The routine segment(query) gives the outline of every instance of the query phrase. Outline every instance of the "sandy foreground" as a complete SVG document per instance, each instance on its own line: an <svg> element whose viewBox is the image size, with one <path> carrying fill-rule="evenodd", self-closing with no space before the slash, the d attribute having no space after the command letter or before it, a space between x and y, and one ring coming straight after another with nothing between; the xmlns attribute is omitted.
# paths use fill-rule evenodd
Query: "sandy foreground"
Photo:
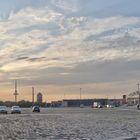
<svg viewBox="0 0 140 140"><path fill-rule="evenodd" d="M32 113L30 109L22 109L22 114L16 114L0 115L0 140L110 140L121 139L121 137L136 137L140 140L140 111L133 109L122 109L118 108L108 109L102 109L82 108L58 108L54 109L42 109L40 113Z"/></svg>

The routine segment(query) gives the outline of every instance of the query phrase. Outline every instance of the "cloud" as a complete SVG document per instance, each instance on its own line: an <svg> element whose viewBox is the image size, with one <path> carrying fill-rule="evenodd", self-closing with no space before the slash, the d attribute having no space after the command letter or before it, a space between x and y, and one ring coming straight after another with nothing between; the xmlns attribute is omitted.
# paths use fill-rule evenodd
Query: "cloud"
<svg viewBox="0 0 140 140"><path fill-rule="evenodd" d="M27 57L20 57L15 60L25 60L29 58Z"/></svg>
<svg viewBox="0 0 140 140"><path fill-rule="evenodd" d="M26 61L33 62L39 62L47 60L46 59L46 57L33 57L35 58L30 58Z"/></svg>
<svg viewBox="0 0 140 140"><path fill-rule="evenodd" d="M15 79L22 79L23 85L46 85L44 84L53 85L72 85L102 83L108 82L109 83L117 81L118 82L133 80L138 80L139 72L138 73L139 66L138 66L140 58L139 56L140 52L140 18L133 16L114 15L102 17L96 17L87 14L83 14L81 10L84 6L82 1L77 0L77 1L72 0L67 2L63 0L54 0L47 3L42 1L40 5L33 5L32 1L15 11L12 10L8 17L0 20L0 28L0 69L4 82ZM8 75L6 79L6 75Z"/></svg>

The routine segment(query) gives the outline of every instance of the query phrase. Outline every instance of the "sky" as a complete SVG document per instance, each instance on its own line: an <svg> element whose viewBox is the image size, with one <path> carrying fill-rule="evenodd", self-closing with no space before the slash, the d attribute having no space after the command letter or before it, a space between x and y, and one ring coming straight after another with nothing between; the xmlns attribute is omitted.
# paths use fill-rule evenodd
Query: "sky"
<svg viewBox="0 0 140 140"><path fill-rule="evenodd" d="M35 93L42 92L44 97L44 101L48 101L75 98L79 98L80 87L82 90L82 98L121 98L123 94L128 94L133 91L137 90L137 83L139 82L140 72L140 8L139 9L140 1L138 0L60 0L1 0L0 3L0 79L0 100L14 100L14 80L18 79L18 91L19 93L18 100L31 100L31 86L35 87Z"/></svg>

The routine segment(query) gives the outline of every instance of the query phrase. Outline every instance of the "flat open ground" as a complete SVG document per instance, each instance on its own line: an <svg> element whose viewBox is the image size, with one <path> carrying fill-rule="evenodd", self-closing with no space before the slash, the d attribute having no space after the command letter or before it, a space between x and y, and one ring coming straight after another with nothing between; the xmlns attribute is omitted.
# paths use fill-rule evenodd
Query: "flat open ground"
<svg viewBox="0 0 140 140"><path fill-rule="evenodd" d="M117 108L109 109L103 109L81 108L58 108L56 109L42 109L40 113L32 113L30 109L23 109L21 115L19 114L10 115L12 114L4 115L0 115L0 139L7 140L82 140L107 140L116 139L119 137L131 137L136 136L134 137L140 138L140 111L133 109L121 109Z"/></svg>

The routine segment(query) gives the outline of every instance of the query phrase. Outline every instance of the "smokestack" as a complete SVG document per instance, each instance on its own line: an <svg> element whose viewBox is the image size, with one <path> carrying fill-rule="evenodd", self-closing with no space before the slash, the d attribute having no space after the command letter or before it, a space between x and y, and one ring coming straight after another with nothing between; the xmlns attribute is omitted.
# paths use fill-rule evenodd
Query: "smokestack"
<svg viewBox="0 0 140 140"><path fill-rule="evenodd" d="M34 105L34 87L32 87L32 105Z"/></svg>

